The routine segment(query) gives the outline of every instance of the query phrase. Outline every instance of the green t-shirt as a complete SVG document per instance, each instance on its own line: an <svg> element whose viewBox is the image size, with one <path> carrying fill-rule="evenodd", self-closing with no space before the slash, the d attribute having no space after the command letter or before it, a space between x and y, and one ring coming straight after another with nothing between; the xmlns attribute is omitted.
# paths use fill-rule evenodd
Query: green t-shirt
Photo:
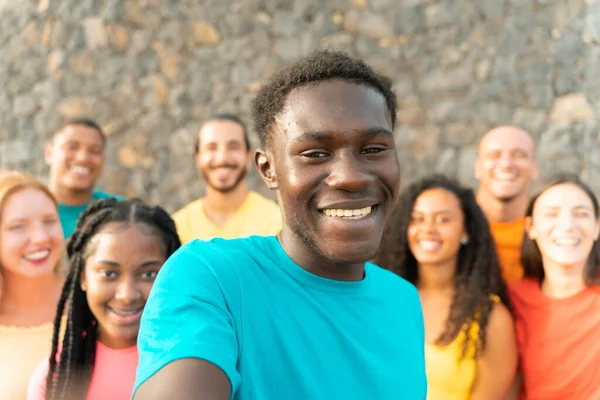
<svg viewBox="0 0 600 400"><path fill-rule="evenodd" d="M91 202L104 198L114 198L118 200L124 199L124 197L119 196L106 193L99 190L94 190L91 201L82 205L75 206L60 204L58 204L58 208L59 216L63 230L65 239L71 236L76 226L77 220L82 212L84 211Z"/></svg>

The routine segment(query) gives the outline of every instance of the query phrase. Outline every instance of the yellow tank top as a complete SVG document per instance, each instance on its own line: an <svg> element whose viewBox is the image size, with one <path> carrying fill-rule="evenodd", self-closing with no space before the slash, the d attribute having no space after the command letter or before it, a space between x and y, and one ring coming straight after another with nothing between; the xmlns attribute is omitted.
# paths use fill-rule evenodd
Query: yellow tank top
<svg viewBox="0 0 600 400"><path fill-rule="evenodd" d="M425 351L426 371L428 383L428 391L427 400L469 400L473 384L475 380L477 369L477 362L474 357L476 349L473 343L469 343L465 357L461 360L460 358L462 351L465 334L462 331L451 343L445 346L439 346L431 344L425 344ZM479 328L478 324L473 324L468 334L473 338L477 338L479 334ZM495 295L491 297L494 302L498 302L501 300Z"/></svg>

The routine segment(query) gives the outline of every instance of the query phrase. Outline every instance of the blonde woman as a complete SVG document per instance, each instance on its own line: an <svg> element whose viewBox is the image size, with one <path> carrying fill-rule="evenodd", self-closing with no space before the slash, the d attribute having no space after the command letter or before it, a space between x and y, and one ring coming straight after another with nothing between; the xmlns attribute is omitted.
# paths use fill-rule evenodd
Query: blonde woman
<svg viewBox="0 0 600 400"><path fill-rule="evenodd" d="M0 399L22 400L26 398L28 381L36 366L49 353L50 349L56 305L62 289L63 234L58 214L56 200L44 184L35 178L25 173L11 171L0 173L0 356Z"/></svg>

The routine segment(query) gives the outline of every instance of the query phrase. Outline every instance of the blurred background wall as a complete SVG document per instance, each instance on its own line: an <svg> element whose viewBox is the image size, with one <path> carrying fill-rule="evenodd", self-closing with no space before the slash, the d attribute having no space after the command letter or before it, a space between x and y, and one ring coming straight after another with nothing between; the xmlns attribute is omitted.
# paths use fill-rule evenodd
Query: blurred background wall
<svg viewBox="0 0 600 400"><path fill-rule="evenodd" d="M42 177L48 172L43 160L43 148L50 133L65 119L86 116L96 119L109 135L106 165L100 187L110 192L140 196L162 204L172 211L202 194L203 184L193 164L193 138L201 121L216 112L237 112L247 119L251 100L265 78L278 68L317 48L338 48L360 57L394 79L399 101L399 121L396 131L404 184L432 171L443 171L473 185L473 164L477 141L489 128L501 124L515 124L531 131L538 142L538 155L544 175L558 169L579 172L596 190L600 190L600 147L597 118L600 100L600 0L107 0L0 0L0 168L23 168ZM250 174L251 186L267 194L255 171Z"/></svg>

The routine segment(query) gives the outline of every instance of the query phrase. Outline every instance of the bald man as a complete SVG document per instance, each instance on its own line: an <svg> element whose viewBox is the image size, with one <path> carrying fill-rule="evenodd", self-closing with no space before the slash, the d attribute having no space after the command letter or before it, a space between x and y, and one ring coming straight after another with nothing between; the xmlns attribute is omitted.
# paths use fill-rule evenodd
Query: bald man
<svg viewBox="0 0 600 400"><path fill-rule="evenodd" d="M522 129L512 126L499 126L486 133L480 141L477 158L475 164L475 176L479 183L479 188L476 195L477 201L489 221L491 232L495 240L502 274L507 284L517 281L523 277L523 271L520 259L521 246L524 228L524 215L528 200L528 188L531 182L538 177L538 167L535 157L535 143L530 133Z"/></svg>

